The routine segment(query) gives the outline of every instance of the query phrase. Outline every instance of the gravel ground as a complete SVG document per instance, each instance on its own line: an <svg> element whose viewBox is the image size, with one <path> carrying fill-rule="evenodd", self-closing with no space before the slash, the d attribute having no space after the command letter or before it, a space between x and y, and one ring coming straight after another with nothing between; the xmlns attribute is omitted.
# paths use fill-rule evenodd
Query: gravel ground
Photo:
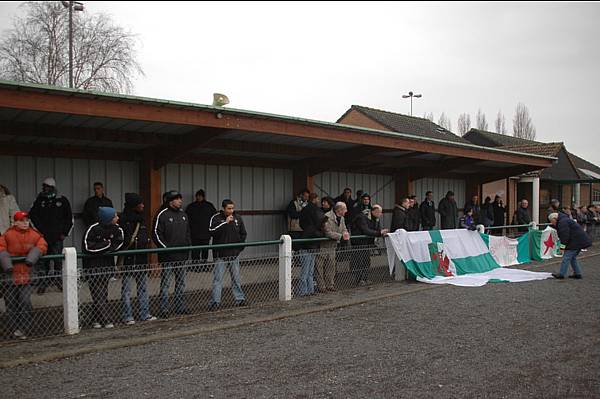
<svg viewBox="0 0 600 399"><path fill-rule="evenodd" d="M600 256L582 261L585 276L583 280L552 280L514 284L498 283L479 288L444 287L327 312L318 313L241 328L171 340L143 346L113 350L54 362L0 370L2 398L79 398L83 397L154 398L304 398L487 397L502 398L536 397L553 398L577 397L600 398L600 276L597 272Z"/></svg>

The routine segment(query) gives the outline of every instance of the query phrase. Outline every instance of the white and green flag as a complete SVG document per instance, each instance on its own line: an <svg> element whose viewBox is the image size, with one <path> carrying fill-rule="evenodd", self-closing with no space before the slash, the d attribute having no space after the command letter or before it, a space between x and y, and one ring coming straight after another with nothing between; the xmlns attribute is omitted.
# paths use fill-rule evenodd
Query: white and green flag
<svg viewBox="0 0 600 399"><path fill-rule="evenodd" d="M481 237L488 248L495 261L502 267L517 265L531 262L530 249L530 233L528 232L515 239L502 236L498 236L485 234L481 234Z"/></svg>
<svg viewBox="0 0 600 399"><path fill-rule="evenodd" d="M478 232L461 229L455 230L439 230L412 232L400 230L390 234L386 238L386 244L388 251L388 259L391 273L396 263L396 258L402 260L410 276L422 282L437 284L450 284L462 286L481 286L489 282L517 282L547 279L551 277L551 273L540 273L501 267L490 252L489 247ZM518 241L516 258L518 259Z"/></svg>
<svg viewBox="0 0 600 399"><path fill-rule="evenodd" d="M549 226L544 230L530 230L531 238L531 255L533 260L543 260L561 256L560 243L557 232L555 229Z"/></svg>

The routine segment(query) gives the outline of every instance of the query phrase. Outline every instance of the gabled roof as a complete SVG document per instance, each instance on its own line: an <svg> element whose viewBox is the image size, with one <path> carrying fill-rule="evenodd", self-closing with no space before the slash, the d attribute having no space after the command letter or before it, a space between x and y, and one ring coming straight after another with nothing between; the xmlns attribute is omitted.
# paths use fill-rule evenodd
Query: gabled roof
<svg viewBox="0 0 600 399"><path fill-rule="evenodd" d="M482 141L485 145L494 147L511 146L534 144L542 144L536 141L515 137L514 136L497 133L472 128L462 137L470 142L477 144Z"/></svg>
<svg viewBox="0 0 600 399"><path fill-rule="evenodd" d="M436 124L427 119L387 111L356 105L352 105L350 109L339 118L337 124L352 110L359 112L389 129L396 132L438 139L460 143L469 143L468 141L459 136Z"/></svg>
<svg viewBox="0 0 600 399"><path fill-rule="evenodd" d="M600 167L596 166L596 165L569 152L568 154L573 164L577 169L580 175L584 178L588 178L592 180L600 180Z"/></svg>
<svg viewBox="0 0 600 399"><path fill-rule="evenodd" d="M534 142L532 143L516 145L506 145L498 147L503 149L533 154L549 156L556 157L559 152L564 146L563 142L553 143L540 143Z"/></svg>

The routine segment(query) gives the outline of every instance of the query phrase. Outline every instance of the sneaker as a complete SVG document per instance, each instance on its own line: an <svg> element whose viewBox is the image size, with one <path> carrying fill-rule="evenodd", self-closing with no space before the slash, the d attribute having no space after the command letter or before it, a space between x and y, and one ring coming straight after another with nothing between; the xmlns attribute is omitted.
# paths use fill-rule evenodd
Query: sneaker
<svg viewBox="0 0 600 399"><path fill-rule="evenodd" d="M161 312L158 314L158 318L163 319L168 319L169 317L169 313L167 312Z"/></svg>
<svg viewBox="0 0 600 399"><path fill-rule="evenodd" d="M571 274L573 275L569 275L568 277L574 279L582 279L582 275L580 274Z"/></svg>
<svg viewBox="0 0 600 399"><path fill-rule="evenodd" d="M13 333L13 335L17 338L21 339L25 339L27 338L25 334L20 330L15 330Z"/></svg>
<svg viewBox="0 0 600 399"><path fill-rule="evenodd" d="M243 307L247 306L247 302L244 300L239 301L235 302L235 306L238 307Z"/></svg>
<svg viewBox="0 0 600 399"><path fill-rule="evenodd" d="M94 322L92 327L95 329L99 329L102 328L101 324L97 322Z"/></svg>
<svg viewBox="0 0 600 399"><path fill-rule="evenodd" d="M38 286L37 293L39 295L43 295L46 291L46 287L44 286L40 286L39 288Z"/></svg>
<svg viewBox="0 0 600 399"><path fill-rule="evenodd" d="M366 286L367 284L368 283L364 280L360 280L358 284L360 286Z"/></svg>
<svg viewBox="0 0 600 399"><path fill-rule="evenodd" d="M124 322L126 326L127 325L133 325L135 324L135 320L131 319L132 320L127 320Z"/></svg>
<svg viewBox="0 0 600 399"><path fill-rule="evenodd" d="M145 319L142 321L156 321L157 319L157 317L150 315Z"/></svg>
<svg viewBox="0 0 600 399"><path fill-rule="evenodd" d="M220 309L220 303L211 303L209 306L209 311L216 311Z"/></svg>
<svg viewBox="0 0 600 399"><path fill-rule="evenodd" d="M114 328L114 324L112 323L108 323L103 326L107 329L109 329Z"/></svg>
<svg viewBox="0 0 600 399"><path fill-rule="evenodd" d="M333 287L329 287L328 286L327 291L332 292L336 292L337 290Z"/></svg>
<svg viewBox="0 0 600 399"><path fill-rule="evenodd" d="M560 275L561 274L552 273L552 276L556 279L564 279L564 276Z"/></svg>

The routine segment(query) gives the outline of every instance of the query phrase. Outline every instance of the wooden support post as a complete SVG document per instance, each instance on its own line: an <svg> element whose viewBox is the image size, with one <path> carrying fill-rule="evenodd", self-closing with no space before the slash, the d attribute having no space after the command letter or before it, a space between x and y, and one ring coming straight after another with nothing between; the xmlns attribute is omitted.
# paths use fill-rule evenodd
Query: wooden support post
<svg viewBox="0 0 600 399"><path fill-rule="evenodd" d="M413 183L411 178L409 169L403 169L394 175L395 193L395 203L400 204L403 198L405 198L413 194Z"/></svg>
<svg viewBox="0 0 600 399"><path fill-rule="evenodd" d="M161 174L160 169L155 169L155 160L151 151L147 151L144 155L143 159L140 163L140 194L143 200L145 206L144 211L144 215L146 222L148 228L152 231L153 227L151 224L154 216L162 204L161 181ZM155 254L150 256L149 263L152 264L157 264L157 258Z"/></svg>
<svg viewBox="0 0 600 399"><path fill-rule="evenodd" d="M306 188L312 193L314 190L313 177L309 173L308 167L304 167L300 166L293 169L293 189L294 191L291 198L295 198L296 195L302 190Z"/></svg>

